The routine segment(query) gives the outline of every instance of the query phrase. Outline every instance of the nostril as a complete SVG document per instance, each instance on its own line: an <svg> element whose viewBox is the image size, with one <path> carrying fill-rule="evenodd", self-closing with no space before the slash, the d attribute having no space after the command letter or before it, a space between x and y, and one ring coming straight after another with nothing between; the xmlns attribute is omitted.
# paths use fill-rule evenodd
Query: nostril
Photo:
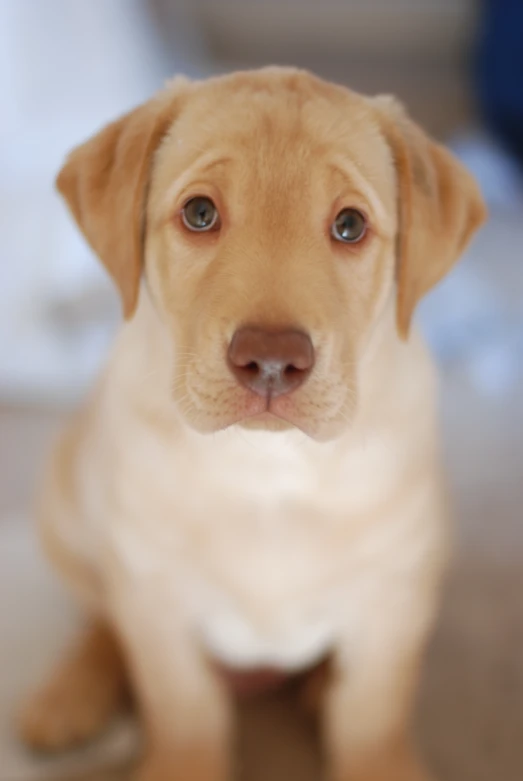
<svg viewBox="0 0 523 781"><path fill-rule="evenodd" d="M301 384L309 373L309 370L300 368L293 364L289 364L284 367L282 374L282 384L288 388L289 390Z"/></svg>
<svg viewBox="0 0 523 781"><path fill-rule="evenodd" d="M234 334L228 349L228 360L229 366L239 383L260 395L267 396L276 396L291 392L305 382L314 365L314 348L308 335L298 331L269 331L253 328L243 328Z"/></svg>

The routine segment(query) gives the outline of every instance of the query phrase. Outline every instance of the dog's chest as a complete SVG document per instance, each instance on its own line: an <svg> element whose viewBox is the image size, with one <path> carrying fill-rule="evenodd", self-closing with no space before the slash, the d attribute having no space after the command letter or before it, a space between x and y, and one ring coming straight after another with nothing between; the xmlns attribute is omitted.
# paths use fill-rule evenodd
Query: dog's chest
<svg viewBox="0 0 523 781"><path fill-rule="evenodd" d="M243 666L266 665L280 667L301 666L321 655L329 640L331 629L328 594L330 590L326 578L326 557L318 548L308 544L297 535L270 535L265 532L233 539L225 537L214 546L212 538L208 544L215 549L210 555L204 554L185 559L183 577L177 585L191 611L203 639L209 650L222 661Z"/></svg>
<svg viewBox="0 0 523 781"><path fill-rule="evenodd" d="M335 630L340 581L347 566L347 520L339 502L322 482L321 470L287 451L222 449L213 463L200 460L198 469L191 468L190 460L178 462L169 475L160 464L151 472L149 490L157 496L154 513L147 522L122 528L118 543L127 568L142 580L154 602L157 588L164 603L170 599L174 611L181 605L211 654L226 663L244 666L268 665L287 668L300 667L315 661L327 650ZM350 609L350 595L344 582L344 610ZM132 503L139 508L144 486Z"/></svg>

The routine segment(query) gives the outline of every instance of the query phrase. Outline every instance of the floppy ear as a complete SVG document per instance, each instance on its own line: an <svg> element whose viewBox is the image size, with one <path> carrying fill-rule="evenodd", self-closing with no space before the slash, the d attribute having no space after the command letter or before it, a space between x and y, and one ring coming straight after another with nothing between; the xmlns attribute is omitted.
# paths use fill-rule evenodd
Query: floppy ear
<svg viewBox="0 0 523 781"><path fill-rule="evenodd" d="M407 337L412 316L417 303L450 269L460 256L474 233L486 219L486 209L476 181L463 165L446 149L432 140L412 121L407 117L401 105L388 96L381 96L372 100L378 110L380 126L391 148L397 173L398 189L399 221L397 281L397 328L403 339Z"/></svg>
<svg viewBox="0 0 523 781"><path fill-rule="evenodd" d="M142 267L145 205L153 155L174 119L180 87L184 84L184 80L177 80L172 87L109 125L92 138L72 151L57 177L56 184L89 244L102 261L120 291L125 318L132 317L137 304Z"/></svg>

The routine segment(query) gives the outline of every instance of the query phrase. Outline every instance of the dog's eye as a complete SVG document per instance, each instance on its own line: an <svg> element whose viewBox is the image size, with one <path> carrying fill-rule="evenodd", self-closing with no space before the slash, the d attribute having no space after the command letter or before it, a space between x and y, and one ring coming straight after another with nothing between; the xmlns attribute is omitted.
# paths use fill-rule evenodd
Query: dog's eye
<svg viewBox="0 0 523 781"><path fill-rule="evenodd" d="M218 210L212 200L206 197L197 196L187 201L182 210L182 219L185 226L192 231L202 232L211 230L217 226L219 218Z"/></svg>
<svg viewBox="0 0 523 781"><path fill-rule="evenodd" d="M363 239L367 229L367 225L365 217L357 210L353 208L348 208L343 210L338 214L331 227L331 234L335 240L346 243L357 243Z"/></svg>

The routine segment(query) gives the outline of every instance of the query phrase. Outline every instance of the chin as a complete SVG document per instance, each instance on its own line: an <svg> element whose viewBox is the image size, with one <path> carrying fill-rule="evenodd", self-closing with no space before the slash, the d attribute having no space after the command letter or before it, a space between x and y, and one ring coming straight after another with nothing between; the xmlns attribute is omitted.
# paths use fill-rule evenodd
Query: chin
<svg viewBox="0 0 523 781"><path fill-rule="evenodd" d="M249 430L262 430L278 432L293 430L300 427L298 427L289 421L278 417L270 413L263 413L265 414L258 415L241 420L236 424L243 428Z"/></svg>

